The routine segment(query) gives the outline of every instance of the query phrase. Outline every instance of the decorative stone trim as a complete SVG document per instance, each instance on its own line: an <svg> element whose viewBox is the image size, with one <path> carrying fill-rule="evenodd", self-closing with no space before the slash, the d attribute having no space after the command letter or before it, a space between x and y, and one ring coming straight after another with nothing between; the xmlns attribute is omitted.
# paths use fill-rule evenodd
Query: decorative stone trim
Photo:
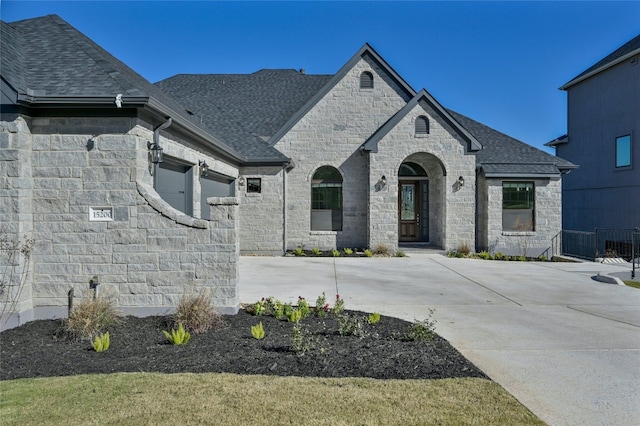
<svg viewBox="0 0 640 426"><path fill-rule="evenodd" d="M232 206L235 205L239 205L238 197L209 197L206 202L210 205L217 205L219 206L224 205L228 205Z"/></svg>
<svg viewBox="0 0 640 426"><path fill-rule="evenodd" d="M535 236L537 232L533 231L503 231L502 234L504 236Z"/></svg>
<svg viewBox="0 0 640 426"><path fill-rule="evenodd" d="M209 222L203 219L199 219L186 215L182 212L174 208L164 201L153 188L140 182L136 182L139 194L148 202L150 206L164 216L182 225L194 228L205 229L209 229Z"/></svg>

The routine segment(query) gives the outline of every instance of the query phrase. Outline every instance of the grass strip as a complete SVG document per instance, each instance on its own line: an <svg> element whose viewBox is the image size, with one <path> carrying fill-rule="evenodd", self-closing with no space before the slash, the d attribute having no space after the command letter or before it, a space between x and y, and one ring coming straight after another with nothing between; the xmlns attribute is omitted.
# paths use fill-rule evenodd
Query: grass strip
<svg viewBox="0 0 640 426"><path fill-rule="evenodd" d="M468 425L500 424L519 425L538 425L545 424L495 382L477 378L432 380L381 380L362 378L311 378L222 374L198 374L119 373L106 375L89 375L0 381L0 416L3 425L52 425L103 424L133 425L164 424L216 424L229 425L252 424L369 425L443 424Z"/></svg>

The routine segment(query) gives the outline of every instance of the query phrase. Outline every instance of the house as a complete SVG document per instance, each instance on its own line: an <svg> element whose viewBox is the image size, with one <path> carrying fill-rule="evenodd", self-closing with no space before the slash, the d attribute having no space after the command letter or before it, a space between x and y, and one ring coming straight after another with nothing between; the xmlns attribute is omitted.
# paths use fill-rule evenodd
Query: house
<svg viewBox="0 0 640 426"><path fill-rule="evenodd" d="M168 311L188 289L209 290L222 310L234 312L240 307L237 292L238 254L280 254L297 246L328 248L385 246L393 252L404 243L421 244L450 251L462 247L536 256L545 252L561 228L561 185L563 174L577 167L442 106L427 90L415 90L367 43L333 75L312 75L300 70L263 70L247 75L178 75L153 85L56 15L10 23L2 23L2 117L0 121L0 216L6 236L15 239L27 234L36 240L29 263L24 256L14 264L24 273L23 292L17 296L15 281L5 288L4 296L17 302L3 312L15 325L36 318L66 315L68 291L73 288L77 297L88 297L98 281L101 293L112 293L125 312L143 315Z"/></svg>
<svg viewBox="0 0 640 426"><path fill-rule="evenodd" d="M214 129L239 152L251 156L257 145L265 155L285 155L289 160L281 166L241 167L238 196L240 200L240 249L242 253L281 254L284 250L302 246L307 248L374 247L382 245L395 252L401 243L422 243L449 251L466 246L474 249L536 256L545 252L561 227L561 176L577 166L534 148L444 107L426 90L415 90L367 43L333 75L311 75L302 70L263 70L247 75L178 75L157 83L158 87L191 109L207 127Z"/></svg>
<svg viewBox="0 0 640 426"><path fill-rule="evenodd" d="M596 228L640 228L640 150L637 143L640 129L640 36L638 35L559 88L567 92L568 112L568 134L546 144L555 148L558 156L580 165L578 169L563 178L563 229L579 231L592 231Z"/></svg>

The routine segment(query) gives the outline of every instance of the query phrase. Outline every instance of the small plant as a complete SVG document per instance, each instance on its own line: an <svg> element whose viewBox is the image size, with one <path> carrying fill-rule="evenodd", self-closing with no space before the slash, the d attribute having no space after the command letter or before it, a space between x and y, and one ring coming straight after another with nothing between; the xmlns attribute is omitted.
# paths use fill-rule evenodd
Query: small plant
<svg viewBox="0 0 640 426"><path fill-rule="evenodd" d="M291 338L291 349L295 352L300 356L304 355L307 352L312 349L313 343L311 337L309 333L303 325L297 322L293 327Z"/></svg>
<svg viewBox="0 0 640 426"><path fill-rule="evenodd" d="M528 260L527 259L525 256L516 256L518 257L514 257L514 259L524 262Z"/></svg>
<svg viewBox="0 0 640 426"><path fill-rule="evenodd" d="M292 253L296 256L306 256L306 254L302 246L298 246L297 248L292 251Z"/></svg>
<svg viewBox="0 0 640 426"><path fill-rule="evenodd" d="M478 253L478 257L482 259L487 260L491 259L491 256L489 252L485 251L480 251L482 252Z"/></svg>
<svg viewBox="0 0 640 426"><path fill-rule="evenodd" d="M345 255L349 255L353 254L353 249L349 248L344 248L343 250L345 254Z"/></svg>
<svg viewBox="0 0 640 426"><path fill-rule="evenodd" d="M546 255L541 255L539 256L538 256L537 260L540 261L546 261L544 262L548 261L548 259Z"/></svg>
<svg viewBox="0 0 640 426"><path fill-rule="evenodd" d="M470 254L471 250L468 243L466 242L464 242L457 247L456 251L458 254L462 254L463 256L467 256Z"/></svg>
<svg viewBox="0 0 640 426"><path fill-rule="evenodd" d="M108 350L110 346L110 336L108 331L105 333L101 334L97 336L93 339L92 344L93 349L97 352L102 352Z"/></svg>
<svg viewBox="0 0 640 426"><path fill-rule="evenodd" d="M191 336L189 332L184 329L182 323L180 323L177 330L172 328L171 333L165 330L162 331L168 340L172 345L186 345L189 341Z"/></svg>
<svg viewBox="0 0 640 426"><path fill-rule="evenodd" d="M380 321L381 317L379 313L375 312L368 315L367 320L368 324L376 324Z"/></svg>
<svg viewBox="0 0 640 426"><path fill-rule="evenodd" d="M329 305L326 301L326 295L324 291L321 296L318 296L314 310L317 316L320 317L324 317L326 316L328 311L329 311Z"/></svg>
<svg viewBox="0 0 640 426"><path fill-rule="evenodd" d="M343 312L344 310L344 299L341 298L339 294L336 294L336 299L334 305L331 309L331 313L335 315L337 315Z"/></svg>
<svg viewBox="0 0 640 426"><path fill-rule="evenodd" d="M338 316L338 331L340 335L351 335L355 336L359 338L363 338L367 335L366 331L364 327L364 323L360 317L344 312Z"/></svg>
<svg viewBox="0 0 640 426"><path fill-rule="evenodd" d="M373 255L373 251L369 249L365 249L364 252L365 257L372 257Z"/></svg>
<svg viewBox="0 0 640 426"><path fill-rule="evenodd" d="M221 314L213 307L211 296L204 293L196 295L186 295L182 296L177 307L176 313L172 316L175 324L182 324L189 331L197 334L205 332L213 328L219 327L223 321Z"/></svg>
<svg viewBox="0 0 640 426"><path fill-rule="evenodd" d="M252 335L255 339L260 340L264 338L265 337L265 333L262 322L254 326L251 326L251 331Z"/></svg>
<svg viewBox="0 0 640 426"><path fill-rule="evenodd" d="M373 254L380 256L386 257L390 256L390 252L389 247L383 244L379 244L375 246L373 250Z"/></svg>
<svg viewBox="0 0 640 426"><path fill-rule="evenodd" d="M0 269L0 310L0 319L6 313L13 313L20 299L22 292L25 286L30 268L32 250L35 244L35 240L26 236L21 242L19 237L14 237L2 226L0 226ZM7 315L5 325L11 316Z"/></svg>
<svg viewBox="0 0 640 426"><path fill-rule="evenodd" d="M309 316L311 312L311 308L310 308L309 304L305 298L301 296L299 296L298 301L297 310L301 312L302 319L303 318L305 318Z"/></svg>
<svg viewBox="0 0 640 426"><path fill-rule="evenodd" d="M116 307L113 299L104 297L99 297L95 299L91 298L84 300L74 307L65 323L65 329L72 337L93 340L93 337L108 330L113 325L118 321L120 313Z"/></svg>
<svg viewBox="0 0 640 426"><path fill-rule="evenodd" d="M405 252L401 250L397 250L396 253L396 257L406 257L406 256Z"/></svg>
<svg viewBox="0 0 640 426"><path fill-rule="evenodd" d="M291 313L292 313L294 309L291 303L284 303L283 306L283 317L288 318Z"/></svg>
<svg viewBox="0 0 640 426"><path fill-rule="evenodd" d="M285 304L283 304L280 300L276 299L271 301L271 309L273 313L273 315L276 319L280 319L284 317L285 315Z"/></svg>
<svg viewBox="0 0 640 426"><path fill-rule="evenodd" d="M504 260L505 256L502 252L496 252L494 256L494 259L497 260Z"/></svg>
<svg viewBox="0 0 640 426"><path fill-rule="evenodd" d="M312 251L311 249L313 255L317 256L321 254L322 253L320 249L316 247L314 247L313 249L312 247Z"/></svg>
<svg viewBox="0 0 640 426"><path fill-rule="evenodd" d="M338 257L342 254L341 253L339 250L335 249L333 249L332 252L333 257Z"/></svg>
<svg viewBox="0 0 640 426"><path fill-rule="evenodd" d="M433 319L433 309L428 309L428 315L425 319L421 321L415 320L409 327L407 334L407 339L411 341L425 341L432 340L435 335L435 325L437 321Z"/></svg>
<svg viewBox="0 0 640 426"><path fill-rule="evenodd" d="M297 323L303 318L302 313L299 309L293 309L286 314L286 315L288 322Z"/></svg>

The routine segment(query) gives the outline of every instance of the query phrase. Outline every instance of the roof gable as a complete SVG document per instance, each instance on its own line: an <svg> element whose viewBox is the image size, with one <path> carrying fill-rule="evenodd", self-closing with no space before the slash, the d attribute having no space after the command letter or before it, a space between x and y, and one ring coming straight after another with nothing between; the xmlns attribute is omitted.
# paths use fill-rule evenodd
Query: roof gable
<svg viewBox="0 0 640 426"><path fill-rule="evenodd" d="M395 81L408 97L413 97L415 93L414 89L367 43L366 42L340 69L321 89L279 129L277 133L270 138L269 143L273 146L303 117L329 92L338 84L359 61L366 57L376 62L387 74L391 79Z"/></svg>
<svg viewBox="0 0 640 426"><path fill-rule="evenodd" d="M424 102L430 107L454 129L467 143L467 151L477 151L483 148L481 143L470 133L444 108L424 89L419 92L399 111L372 135L361 147L362 150L376 153L378 150L378 142L382 139L411 111L420 103Z"/></svg>
<svg viewBox="0 0 640 426"><path fill-rule="evenodd" d="M559 89L566 90L572 86L593 76L636 55L640 54L640 34L629 41L586 70L564 85Z"/></svg>

